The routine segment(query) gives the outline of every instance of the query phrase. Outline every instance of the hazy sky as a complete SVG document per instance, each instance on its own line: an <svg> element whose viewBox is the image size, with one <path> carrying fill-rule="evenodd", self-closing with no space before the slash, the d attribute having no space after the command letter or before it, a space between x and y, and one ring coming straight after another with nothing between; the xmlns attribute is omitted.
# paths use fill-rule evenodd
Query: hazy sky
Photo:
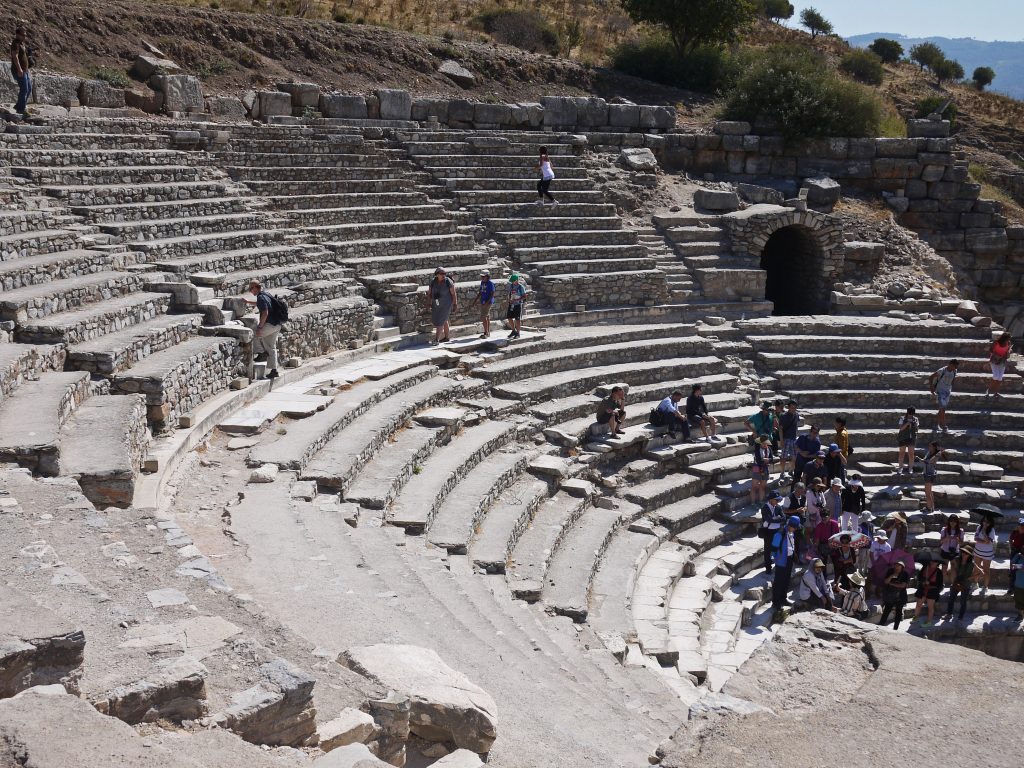
<svg viewBox="0 0 1024 768"><path fill-rule="evenodd" d="M887 0L790 0L797 9L790 25L797 24L801 10L809 6L817 8L833 25L837 33L843 37L874 32L900 33L909 37L971 37L981 40L1024 41L1024 0Z"/></svg>

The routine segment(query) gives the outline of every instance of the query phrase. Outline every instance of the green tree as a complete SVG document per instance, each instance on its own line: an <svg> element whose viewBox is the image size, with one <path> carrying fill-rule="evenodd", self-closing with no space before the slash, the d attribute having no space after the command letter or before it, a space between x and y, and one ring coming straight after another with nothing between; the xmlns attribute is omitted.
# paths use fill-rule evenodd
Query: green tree
<svg viewBox="0 0 1024 768"><path fill-rule="evenodd" d="M622 5L633 21L651 23L666 29L678 53L683 55L702 45L719 45L731 42L736 38L738 31L753 19L758 9L753 0L621 0Z"/></svg>
<svg viewBox="0 0 1024 768"><path fill-rule="evenodd" d="M870 50L860 49L853 49L843 56L840 62L840 68L843 72L857 80L870 85L881 85L884 77L884 69L880 57Z"/></svg>
<svg viewBox="0 0 1024 768"><path fill-rule="evenodd" d="M924 42L912 47L910 51L910 59L919 65L922 70L926 68L933 69L935 64L945 59L945 56L941 49L935 44L930 42Z"/></svg>
<svg viewBox="0 0 1024 768"><path fill-rule="evenodd" d="M995 71L990 67L977 67L972 74L972 79L979 90L983 91L988 86L992 83L996 76Z"/></svg>
<svg viewBox="0 0 1024 768"><path fill-rule="evenodd" d="M789 0L762 0L762 12L765 17L772 21L778 21L791 18L795 12L795 8Z"/></svg>
<svg viewBox="0 0 1024 768"><path fill-rule="evenodd" d="M956 61L944 57L939 61L934 63L931 67L933 73L939 85L946 81L963 79L965 74L963 67Z"/></svg>
<svg viewBox="0 0 1024 768"><path fill-rule="evenodd" d="M885 38L878 38L868 47L870 51L877 55L884 63L892 64L898 62L904 54L903 46L897 41Z"/></svg>
<svg viewBox="0 0 1024 768"><path fill-rule="evenodd" d="M820 34L828 35L833 33L833 25L818 11L812 7L808 7L801 12L800 21L801 25L807 29L812 35L812 40Z"/></svg>

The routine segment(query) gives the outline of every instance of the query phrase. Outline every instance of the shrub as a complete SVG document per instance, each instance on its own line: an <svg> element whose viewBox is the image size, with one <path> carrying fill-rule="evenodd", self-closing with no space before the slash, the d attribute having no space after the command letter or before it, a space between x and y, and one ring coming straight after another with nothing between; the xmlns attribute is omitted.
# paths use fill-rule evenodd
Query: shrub
<svg viewBox="0 0 1024 768"><path fill-rule="evenodd" d="M943 57L942 59L932 64L931 68L936 77L938 84L941 84L946 81L963 79L965 74L963 67L957 61Z"/></svg>
<svg viewBox="0 0 1024 768"><path fill-rule="evenodd" d="M801 12L800 23L804 27L812 34L812 40L820 34L827 35L832 34L833 30L832 24L818 11L812 7L808 7Z"/></svg>
<svg viewBox="0 0 1024 768"><path fill-rule="evenodd" d="M122 88L128 88L132 83L126 72L120 70L109 68L95 68L90 74L93 79L104 81L113 87Z"/></svg>
<svg viewBox="0 0 1024 768"><path fill-rule="evenodd" d="M612 55L612 65L615 69L634 76L671 86L707 93L717 93L726 89L735 80L737 63L728 52L717 48L700 48L680 56L671 40L665 35L655 35L639 41L625 43L617 47Z"/></svg>
<svg viewBox="0 0 1024 768"><path fill-rule="evenodd" d="M941 109L945 106L942 116L950 121L951 128L955 128L958 115L958 110L955 104L945 97L936 95L925 98L916 103L916 108L915 117L919 119L926 118Z"/></svg>
<svg viewBox="0 0 1024 768"><path fill-rule="evenodd" d="M867 48L877 55L884 63L893 64L899 61L902 57L904 53L904 47L897 41L885 38L878 38Z"/></svg>
<svg viewBox="0 0 1024 768"><path fill-rule="evenodd" d="M761 7L762 14L771 21L778 21L791 18L795 12L795 8L789 0L762 0Z"/></svg>
<svg viewBox="0 0 1024 768"><path fill-rule="evenodd" d="M822 57L801 47L777 46L757 53L756 57L728 94L723 112L725 119L751 122L756 126L777 131L790 140L827 136L845 136L862 137L878 135L883 111L882 102L874 93L859 85L838 77Z"/></svg>
<svg viewBox="0 0 1024 768"><path fill-rule="evenodd" d="M622 5L634 22L655 24L666 31L680 56L705 46L717 46L735 41L740 30L751 22L757 13L757 6L754 0L621 0Z"/></svg>
<svg viewBox="0 0 1024 768"><path fill-rule="evenodd" d="M873 52L862 49L854 49L843 56L840 63L840 70L857 80L870 85L881 85L884 78L884 70L881 59Z"/></svg>
<svg viewBox="0 0 1024 768"><path fill-rule="evenodd" d="M983 90L992 83L996 76L995 71L990 67L977 67L972 74L972 79L979 90Z"/></svg>
<svg viewBox="0 0 1024 768"><path fill-rule="evenodd" d="M477 21L487 33L499 42L532 52L557 54L561 47L558 33L539 14L529 11L507 10L495 10L482 13L477 17Z"/></svg>
<svg viewBox="0 0 1024 768"><path fill-rule="evenodd" d="M921 69L927 68L931 69L936 63L944 59L945 57L942 51L936 44L929 42L924 42L912 47L910 53L911 60L919 65Z"/></svg>

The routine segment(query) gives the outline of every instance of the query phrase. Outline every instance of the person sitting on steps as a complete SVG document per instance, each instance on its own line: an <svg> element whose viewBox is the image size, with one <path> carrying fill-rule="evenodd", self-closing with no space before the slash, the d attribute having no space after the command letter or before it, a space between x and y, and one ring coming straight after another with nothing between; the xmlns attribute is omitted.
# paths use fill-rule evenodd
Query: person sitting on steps
<svg viewBox="0 0 1024 768"><path fill-rule="evenodd" d="M618 439L625 421L625 393L622 386L614 386L608 397L601 401L598 407L596 418L597 424L607 425L610 431L609 439Z"/></svg>
<svg viewBox="0 0 1024 768"><path fill-rule="evenodd" d="M671 434L679 433L685 441L690 441L690 429L686 420L679 412L678 403L682 401L684 395L678 391L674 391L671 395L663 399L656 408L658 420L667 427Z"/></svg>
<svg viewBox="0 0 1024 768"><path fill-rule="evenodd" d="M687 397L686 406L686 416L690 426L700 428L705 442L716 442L721 439L717 435L718 421L709 414L705 399L702 393L702 384L692 384L691 394Z"/></svg>

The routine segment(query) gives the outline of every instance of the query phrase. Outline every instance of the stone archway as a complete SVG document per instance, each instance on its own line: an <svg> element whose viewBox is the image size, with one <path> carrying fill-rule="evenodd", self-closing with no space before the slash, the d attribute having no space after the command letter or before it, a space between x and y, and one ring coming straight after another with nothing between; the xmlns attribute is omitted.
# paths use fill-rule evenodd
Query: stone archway
<svg viewBox="0 0 1024 768"><path fill-rule="evenodd" d="M755 259L767 272L766 299L775 302L775 314L823 314L829 311L830 294L841 275L844 260L843 229L838 217L813 211L799 211L794 208L772 205L754 205L744 210L722 216L721 221L729 233L734 253Z"/></svg>

